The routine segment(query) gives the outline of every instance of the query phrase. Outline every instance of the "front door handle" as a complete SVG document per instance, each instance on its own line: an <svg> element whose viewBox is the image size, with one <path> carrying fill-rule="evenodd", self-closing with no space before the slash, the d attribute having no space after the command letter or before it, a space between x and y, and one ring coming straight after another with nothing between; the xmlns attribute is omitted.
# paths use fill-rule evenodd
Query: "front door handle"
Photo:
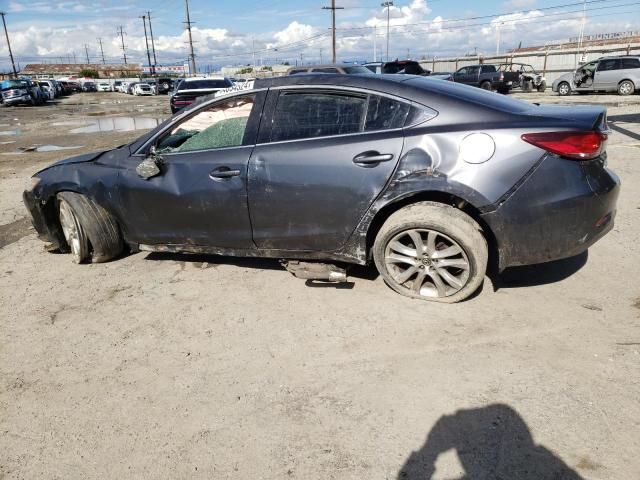
<svg viewBox="0 0 640 480"><path fill-rule="evenodd" d="M214 180L230 178L235 176L239 176L242 172L239 170L232 170L227 167L219 167L209 173L209 177Z"/></svg>
<svg viewBox="0 0 640 480"><path fill-rule="evenodd" d="M355 156L353 159L354 163L362 165L368 165L375 164L392 160L394 156L393 154L381 154L377 152L365 152Z"/></svg>

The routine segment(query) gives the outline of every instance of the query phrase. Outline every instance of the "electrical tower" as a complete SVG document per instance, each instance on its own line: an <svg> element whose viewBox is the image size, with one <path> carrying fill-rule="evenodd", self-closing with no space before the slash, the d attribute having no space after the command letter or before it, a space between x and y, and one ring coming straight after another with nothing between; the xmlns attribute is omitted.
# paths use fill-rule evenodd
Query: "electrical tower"
<svg viewBox="0 0 640 480"><path fill-rule="evenodd" d="M188 0L185 0L186 14L186 22L185 22L188 33L188 37L190 48L190 52L191 74L192 76L196 74L196 70L195 55L193 47L193 44L191 28L192 23L190 20L189 5Z"/></svg>
<svg viewBox="0 0 640 480"><path fill-rule="evenodd" d="M0 12L0 14L2 17L3 24L6 38L8 47L9 55L11 60L14 78L18 78L17 72L10 44L10 42L6 25L5 18L5 12Z"/></svg>
<svg viewBox="0 0 640 480"><path fill-rule="evenodd" d="M123 28L121 25L118 30L118 32L121 38L121 46L123 53L124 64L127 65L126 48L124 40L124 35Z"/></svg>
<svg viewBox="0 0 640 480"><path fill-rule="evenodd" d="M342 9L345 7L336 7L335 0L331 0L331 7L322 7L322 9L331 10L332 18L332 63L335 64L336 62L336 36L335 13L336 9Z"/></svg>
<svg viewBox="0 0 640 480"><path fill-rule="evenodd" d="M100 50L102 59L102 63L105 64L107 64L106 63L103 50L102 39L100 38L96 39L98 40L100 46Z"/></svg>

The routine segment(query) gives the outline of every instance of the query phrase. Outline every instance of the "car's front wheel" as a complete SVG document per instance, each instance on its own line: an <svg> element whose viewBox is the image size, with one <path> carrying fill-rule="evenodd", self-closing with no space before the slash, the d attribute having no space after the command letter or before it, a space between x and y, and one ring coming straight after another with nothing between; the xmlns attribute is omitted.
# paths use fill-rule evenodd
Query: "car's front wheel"
<svg viewBox="0 0 640 480"><path fill-rule="evenodd" d="M118 255L123 250L123 244L117 222L111 214L84 195L72 192L62 192L57 195L59 220L67 247L73 257L74 263L82 263L89 262L98 263L107 261Z"/></svg>
<svg viewBox="0 0 640 480"><path fill-rule="evenodd" d="M421 202L403 208L392 214L380 229L374 242L373 255L376 266L386 283L396 292L409 297L446 303L454 303L465 299L474 293L482 283L486 272L488 255L487 243L477 223L465 213L451 206L433 202Z"/></svg>
<svg viewBox="0 0 640 480"><path fill-rule="evenodd" d="M571 92L571 88L568 82L561 82L558 86L558 94L561 96L566 96L570 94Z"/></svg>

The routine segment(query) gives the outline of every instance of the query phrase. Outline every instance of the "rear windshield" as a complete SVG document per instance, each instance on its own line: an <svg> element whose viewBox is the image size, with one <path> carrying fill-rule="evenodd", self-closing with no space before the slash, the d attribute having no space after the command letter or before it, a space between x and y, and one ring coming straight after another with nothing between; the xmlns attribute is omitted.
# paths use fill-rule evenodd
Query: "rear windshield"
<svg viewBox="0 0 640 480"><path fill-rule="evenodd" d="M206 79L204 80L184 81L178 86L178 90L204 89L208 89L225 88L232 86L232 84L229 80L223 79L216 80L210 79Z"/></svg>
<svg viewBox="0 0 640 480"><path fill-rule="evenodd" d="M521 113L533 108L533 104L504 95L458 83L433 79L426 77L415 77L408 81L411 85L417 86L434 93L441 94L482 105L499 110L511 113Z"/></svg>
<svg viewBox="0 0 640 480"><path fill-rule="evenodd" d="M350 66L346 67L343 67L345 73L350 74L364 74L369 75L373 74L373 72L367 68L363 66Z"/></svg>

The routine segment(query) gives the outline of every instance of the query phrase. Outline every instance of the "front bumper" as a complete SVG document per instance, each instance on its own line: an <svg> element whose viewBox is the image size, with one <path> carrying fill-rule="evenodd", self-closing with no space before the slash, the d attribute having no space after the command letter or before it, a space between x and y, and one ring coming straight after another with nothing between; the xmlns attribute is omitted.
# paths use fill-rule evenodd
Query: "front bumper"
<svg viewBox="0 0 640 480"><path fill-rule="evenodd" d="M603 159L597 159L585 162L578 162L548 155L514 192L499 201L493 211L481 215L491 229L496 239L499 255L499 270L512 266L538 264L581 254L613 228L620 182L615 174L603 166Z"/></svg>
<svg viewBox="0 0 640 480"><path fill-rule="evenodd" d="M40 240L51 243L54 247L58 247L63 244L63 234L61 228L57 222L52 221L50 209L51 205L45 205L35 197L33 191L27 190L23 192L23 201L30 215L32 223L37 233Z"/></svg>
<svg viewBox="0 0 640 480"><path fill-rule="evenodd" d="M8 98L6 97L3 98L5 105L23 104L32 102L32 99L30 95L25 95L21 96L16 96Z"/></svg>

